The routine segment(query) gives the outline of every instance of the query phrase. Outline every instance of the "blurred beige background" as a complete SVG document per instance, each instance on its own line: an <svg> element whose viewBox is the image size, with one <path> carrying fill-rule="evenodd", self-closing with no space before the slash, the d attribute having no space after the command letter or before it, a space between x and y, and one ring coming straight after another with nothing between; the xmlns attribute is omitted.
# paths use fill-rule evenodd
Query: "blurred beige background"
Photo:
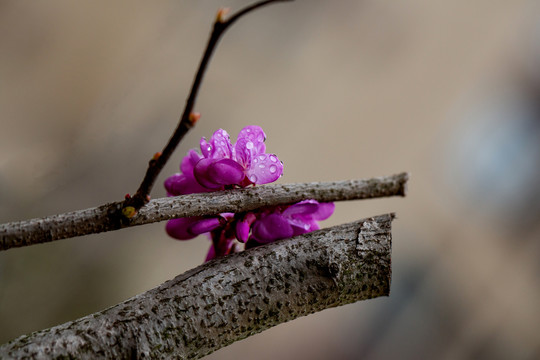
<svg viewBox="0 0 540 360"><path fill-rule="evenodd" d="M267 7L243 19L227 33L211 63L196 108L203 117L181 145L153 192L153 198L164 196L163 179L175 171L185 152L220 127L234 136L244 125L259 124L267 132L267 147L286 163L282 182L320 181L370 177L408 171L412 173L408 197L337 204L335 215L323 224L329 226L395 210L392 296L332 309L284 324L212 354L208 359L406 359L429 358L456 359L540 359L540 173L540 8L533 0L375 1L299 1ZM0 223L96 206L135 191L153 153L160 150L176 124L218 7L240 8L249 1L42 1L0 0ZM151 288L201 263L209 243L204 238L181 243L167 237L162 223L0 253L0 342L94 312Z"/></svg>

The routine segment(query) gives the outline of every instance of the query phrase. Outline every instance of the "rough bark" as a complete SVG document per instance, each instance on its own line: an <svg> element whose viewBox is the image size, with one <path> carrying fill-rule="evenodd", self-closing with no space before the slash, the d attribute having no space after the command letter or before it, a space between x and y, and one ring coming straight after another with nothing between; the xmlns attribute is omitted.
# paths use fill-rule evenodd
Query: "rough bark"
<svg viewBox="0 0 540 360"><path fill-rule="evenodd" d="M391 271L391 223L395 215L387 214L311 233L249 250L204 264L177 277L154 289L101 312L62 325L21 337L0 347L0 358L35 359L65 358L94 359L98 358L117 359L157 358L197 359L232 343L281 323L325 309L389 294Z"/></svg>
<svg viewBox="0 0 540 360"><path fill-rule="evenodd" d="M292 203L308 199L313 199L323 202L327 202L397 196L405 196L408 173L401 173L396 175L362 180L274 185L264 185L248 188L209 193L193 194L150 201L134 218L121 221L114 216L123 203L119 202L103 205L98 207L41 218L9 223L0 225L0 250L4 250L73 237L166 220L179 217L213 215L225 212L244 212L265 206Z"/></svg>

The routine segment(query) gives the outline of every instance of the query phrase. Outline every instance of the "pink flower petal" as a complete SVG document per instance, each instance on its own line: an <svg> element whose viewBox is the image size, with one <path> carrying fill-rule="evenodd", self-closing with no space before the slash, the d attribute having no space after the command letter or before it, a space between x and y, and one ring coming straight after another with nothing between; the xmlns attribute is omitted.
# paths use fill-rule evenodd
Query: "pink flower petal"
<svg viewBox="0 0 540 360"><path fill-rule="evenodd" d="M210 218L202 219L195 223L190 226L189 231L190 233L195 234L202 234L214 230L220 226L220 222L219 218L213 217L215 218Z"/></svg>
<svg viewBox="0 0 540 360"><path fill-rule="evenodd" d="M287 217L302 216L308 216L318 211L319 203L315 200L305 200L298 203L292 205L283 211L283 215Z"/></svg>
<svg viewBox="0 0 540 360"><path fill-rule="evenodd" d="M233 153L233 158L241 165L245 168L249 168L251 166L253 155L253 149L254 145L249 139L241 138L236 142Z"/></svg>
<svg viewBox="0 0 540 360"><path fill-rule="evenodd" d="M194 176L197 182L204 187L210 189L218 189L222 188L222 185L214 182L212 177L209 174L209 167L217 160L204 158L200 160L196 165L194 169Z"/></svg>
<svg viewBox="0 0 540 360"><path fill-rule="evenodd" d="M292 235L294 236L307 233L313 231L320 229L320 227L318 223L314 220L298 219L291 219L289 221L293 229L294 234Z"/></svg>
<svg viewBox="0 0 540 360"><path fill-rule="evenodd" d="M188 176L193 173L194 166L196 165L199 160L203 158L203 157L194 150L193 149L188 152L188 153L183 159L180 165L180 169L182 173Z"/></svg>
<svg viewBox="0 0 540 360"><path fill-rule="evenodd" d="M166 232L172 237L179 240L187 240L195 238L197 235L190 232L189 229L190 227L201 219L200 217L190 217L184 218L172 219L167 222L166 227Z"/></svg>
<svg viewBox="0 0 540 360"><path fill-rule="evenodd" d="M202 155L206 158L210 158L211 157L211 153L213 148L211 144L207 142L205 138L203 136L200 141L200 147Z"/></svg>
<svg viewBox="0 0 540 360"><path fill-rule="evenodd" d="M256 215L252 212L248 212L244 217L236 222L235 230L236 238L241 242L246 243L249 238L250 231L251 229L251 225L257 220Z"/></svg>
<svg viewBox="0 0 540 360"><path fill-rule="evenodd" d="M237 221L236 224L235 231L236 237L240 242L244 243L248 240L250 231L250 224L246 221Z"/></svg>
<svg viewBox="0 0 540 360"><path fill-rule="evenodd" d="M282 175L283 171L283 164L279 160L276 155L272 154L259 154L253 158L250 168L246 169L246 175L251 182L255 184L263 184L270 183L278 179Z"/></svg>
<svg viewBox="0 0 540 360"><path fill-rule="evenodd" d="M243 139L247 140L252 143L253 155L264 154L266 149L264 142L266 140L266 136L264 132L261 127L253 125L249 126L245 126L239 133L237 138L238 140Z"/></svg>
<svg viewBox="0 0 540 360"><path fill-rule="evenodd" d="M211 152L211 157L215 159L230 158L232 157L232 145L230 141L230 137L228 133L222 129L218 129L213 135L210 142L212 147Z"/></svg>
<svg viewBox="0 0 540 360"><path fill-rule="evenodd" d="M243 167L235 161L231 159L223 159L213 163L208 166L208 170L207 175L211 182L222 185L232 185L241 183L245 176Z"/></svg>
<svg viewBox="0 0 540 360"><path fill-rule="evenodd" d="M283 217L279 214L273 213L255 222L253 226L252 233L252 237L258 242L263 243L267 243L272 242L276 240L291 237L293 234L293 229L288 220Z"/></svg>
<svg viewBox="0 0 540 360"><path fill-rule="evenodd" d="M189 177L183 174L174 174L166 179L164 183L168 196L176 196L188 194L197 193L207 192L210 190L200 185L193 176Z"/></svg>
<svg viewBox="0 0 540 360"><path fill-rule="evenodd" d="M183 186L182 186L186 179L185 180L185 175L178 173L176 173L167 178L164 183L165 188L167 192L168 196L177 196L181 194L181 190Z"/></svg>
<svg viewBox="0 0 540 360"><path fill-rule="evenodd" d="M317 212L312 215L313 219L321 221L321 220L325 220L330 217L333 213L335 209L335 204L332 202L328 203L319 203L319 206Z"/></svg>

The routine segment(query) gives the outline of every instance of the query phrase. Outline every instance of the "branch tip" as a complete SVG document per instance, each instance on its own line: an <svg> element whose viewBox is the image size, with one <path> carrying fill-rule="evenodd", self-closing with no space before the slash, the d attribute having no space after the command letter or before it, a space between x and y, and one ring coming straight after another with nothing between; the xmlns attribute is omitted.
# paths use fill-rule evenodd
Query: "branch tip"
<svg viewBox="0 0 540 360"><path fill-rule="evenodd" d="M225 22L225 16L230 13L230 8L220 8L217 13L215 22L221 23Z"/></svg>

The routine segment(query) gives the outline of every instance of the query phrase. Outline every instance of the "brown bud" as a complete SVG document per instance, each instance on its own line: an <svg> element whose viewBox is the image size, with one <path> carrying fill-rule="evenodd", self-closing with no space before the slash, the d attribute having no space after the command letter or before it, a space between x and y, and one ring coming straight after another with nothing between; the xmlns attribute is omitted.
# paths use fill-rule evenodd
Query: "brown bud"
<svg viewBox="0 0 540 360"><path fill-rule="evenodd" d="M230 12L230 8L220 8L217 13L216 18L216 22L223 23L224 21L224 17Z"/></svg>
<svg viewBox="0 0 540 360"><path fill-rule="evenodd" d="M200 119L201 115L200 113L196 112L191 112L189 116L189 122L193 125Z"/></svg>

